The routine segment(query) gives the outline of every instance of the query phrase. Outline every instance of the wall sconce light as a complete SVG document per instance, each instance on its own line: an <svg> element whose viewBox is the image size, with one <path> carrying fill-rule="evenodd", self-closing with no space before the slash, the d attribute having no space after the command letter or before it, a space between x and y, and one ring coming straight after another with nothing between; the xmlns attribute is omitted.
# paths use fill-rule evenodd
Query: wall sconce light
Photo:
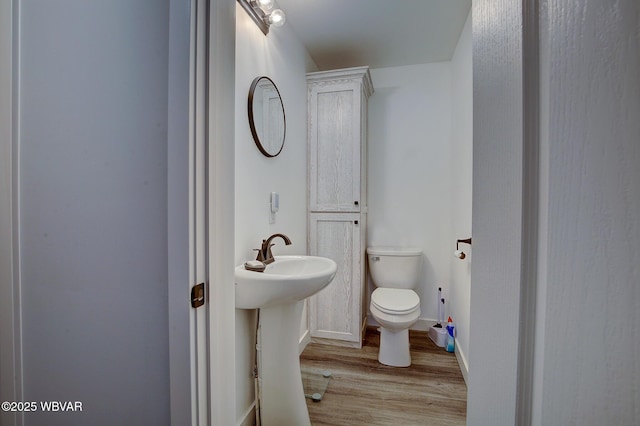
<svg viewBox="0 0 640 426"><path fill-rule="evenodd" d="M284 25L285 19L285 13L280 9L271 10L274 4L274 0L237 0L238 2L249 15L265 35L268 34L270 26L280 26Z"/></svg>

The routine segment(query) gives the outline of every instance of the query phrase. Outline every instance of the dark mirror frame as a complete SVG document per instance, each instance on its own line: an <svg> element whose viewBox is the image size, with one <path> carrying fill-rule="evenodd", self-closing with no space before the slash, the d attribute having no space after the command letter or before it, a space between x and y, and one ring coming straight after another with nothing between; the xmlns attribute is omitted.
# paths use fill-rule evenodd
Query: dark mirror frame
<svg viewBox="0 0 640 426"><path fill-rule="evenodd" d="M280 154L283 148L286 137L286 117L281 95L275 83L269 77L263 76L258 76L253 81L249 90L248 103L248 115L251 132L255 143L261 153L267 157L274 157ZM279 150L275 153L271 153L266 150L265 145L262 144L255 126L253 106L254 94L256 88L262 79L268 80L272 84L276 91L280 100L280 104L282 109L283 129L282 140Z"/></svg>

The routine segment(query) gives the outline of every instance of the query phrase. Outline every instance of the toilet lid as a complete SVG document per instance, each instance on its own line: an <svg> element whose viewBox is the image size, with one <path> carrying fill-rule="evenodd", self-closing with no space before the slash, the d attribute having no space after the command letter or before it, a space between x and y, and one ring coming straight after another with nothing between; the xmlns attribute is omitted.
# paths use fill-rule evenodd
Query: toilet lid
<svg viewBox="0 0 640 426"><path fill-rule="evenodd" d="M371 294L371 303L382 312L393 314L403 314L413 311L419 307L420 300L418 295L413 290L407 289L383 288L378 288Z"/></svg>
<svg viewBox="0 0 640 426"><path fill-rule="evenodd" d="M390 256L418 256L422 255L422 249L415 247L407 247L385 246L372 246L367 248L367 252L369 255Z"/></svg>

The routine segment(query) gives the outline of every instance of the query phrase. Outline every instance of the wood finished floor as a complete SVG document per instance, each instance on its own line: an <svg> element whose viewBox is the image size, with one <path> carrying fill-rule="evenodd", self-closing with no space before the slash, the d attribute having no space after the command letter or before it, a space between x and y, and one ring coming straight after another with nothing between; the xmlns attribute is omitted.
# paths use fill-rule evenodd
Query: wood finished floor
<svg viewBox="0 0 640 426"><path fill-rule="evenodd" d="M466 401L467 389L455 356L434 345L424 331L410 331L412 366L405 368L396 368L383 365L378 362L379 332L374 328L368 328L362 350L315 343L309 344L301 355L300 362L304 367L331 371L333 376L321 402L306 401L313 426L332 425L348 426L373 425L396 426L437 426L466 425Z"/></svg>

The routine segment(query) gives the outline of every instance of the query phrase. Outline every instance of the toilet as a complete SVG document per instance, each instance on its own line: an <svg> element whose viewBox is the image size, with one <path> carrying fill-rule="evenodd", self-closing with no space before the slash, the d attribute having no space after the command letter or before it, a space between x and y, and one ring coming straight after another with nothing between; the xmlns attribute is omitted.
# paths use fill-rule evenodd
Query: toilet
<svg viewBox="0 0 640 426"><path fill-rule="evenodd" d="M383 364L396 367L408 367L411 363L409 348L409 329L420 317L420 299L418 295L413 289L417 286L421 271L422 261L422 250L418 248L388 247L368 247L367 252L369 269L373 283L376 287L371 296L370 310L373 317L380 325L381 329L378 361Z"/></svg>

